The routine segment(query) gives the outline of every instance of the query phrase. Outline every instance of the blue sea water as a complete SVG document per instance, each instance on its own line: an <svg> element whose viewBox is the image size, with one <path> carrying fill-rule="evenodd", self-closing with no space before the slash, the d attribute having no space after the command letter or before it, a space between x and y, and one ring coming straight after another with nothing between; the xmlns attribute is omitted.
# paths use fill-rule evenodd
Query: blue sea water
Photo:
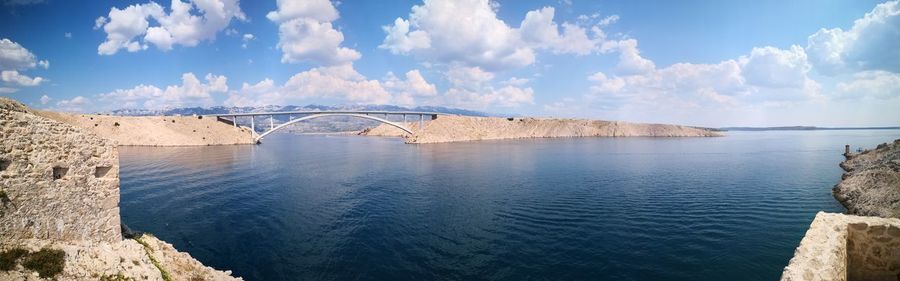
<svg viewBox="0 0 900 281"><path fill-rule="evenodd" d="M444 144L406 145L400 139L371 137L272 135L262 145L164 148L120 147L122 221L133 229L150 232L216 269L228 269L246 280L777 280L817 211L842 212L843 208L831 197L831 187L840 180L843 146L868 147L900 138L900 130L733 132L718 138L587 138L490 141Z"/></svg>

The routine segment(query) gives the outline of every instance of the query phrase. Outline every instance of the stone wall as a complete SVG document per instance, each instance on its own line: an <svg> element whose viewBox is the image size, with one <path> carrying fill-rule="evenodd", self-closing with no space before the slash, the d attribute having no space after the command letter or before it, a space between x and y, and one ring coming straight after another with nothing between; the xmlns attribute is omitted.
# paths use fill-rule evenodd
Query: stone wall
<svg viewBox="0 0 900 281"><path fill-rule="evenodd" d="M848 273L848 280L852 281L859 280L900 280L900 225L869 224L864 222L848 224L849 235L847 243Z"/></svg>
<svg viewBox="0 0 900 281"><path fill-rule="evenodd" d="M857 216L819 212L814 220L782 275L781 280L785 281L810 280L897 280L900 272L900 219Z"/></svg>
<svg viewBox="0 0 900 281"><path fill-rule="evenodd" d="M110 141L65 124L31 114L25 106L11 100L0 98L0 241L13 241L17 239L42 239L62 241L116 242L121 240L119 201L118 155L115 145Z"/></svg>

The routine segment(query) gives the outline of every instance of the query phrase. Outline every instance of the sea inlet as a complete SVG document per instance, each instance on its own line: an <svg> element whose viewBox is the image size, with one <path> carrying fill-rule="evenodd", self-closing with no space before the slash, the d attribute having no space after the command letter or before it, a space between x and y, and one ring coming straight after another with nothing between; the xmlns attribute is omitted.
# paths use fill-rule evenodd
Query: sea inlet
<svg viewBox="0 0 900 281"><path fill-rule="evenodd" d="M246 280L777 280L817 211L842 212L843 208L831 197L831 187L840 180L843 146L868 147L900 138L900 130L850 130L832 131L728 132L724 138L590 138L513 140L417 145L405 145L401 139L351 136L272 135L261 145L193 147L121 147L121 220L133 229L150 232L216 269L228 269Z"/></svg>

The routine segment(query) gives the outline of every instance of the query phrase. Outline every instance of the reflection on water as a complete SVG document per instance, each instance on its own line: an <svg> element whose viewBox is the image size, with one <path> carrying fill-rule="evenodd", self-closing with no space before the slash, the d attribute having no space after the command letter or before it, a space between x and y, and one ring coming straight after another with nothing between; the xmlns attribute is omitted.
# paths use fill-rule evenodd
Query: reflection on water
<svg viewBox="0 0 900 281"><path fill-rule="evenodd" d="M900 130L871 131L733 132L722 138L612 138L544 139L420 145L405 145L399 139L344 136L309 136L271 135L263 145L171 148L121 148L122 220L134 229L151 232L213 267L231 270L248 280L430 280L439 279L542 280L603 279L614 280L777 280L816 211L843 211L830 194L830 187L840 179L839 164L844 143L868 147L900 137Z"/></svg>

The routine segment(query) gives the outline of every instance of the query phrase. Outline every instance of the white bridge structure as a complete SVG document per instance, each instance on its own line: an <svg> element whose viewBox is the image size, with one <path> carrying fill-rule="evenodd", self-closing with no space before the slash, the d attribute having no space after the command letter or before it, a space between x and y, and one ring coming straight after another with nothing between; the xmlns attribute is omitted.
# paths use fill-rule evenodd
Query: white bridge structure
<svg viewBox="0 0 900 281"><path fill-rule="evenodd" d="M412 130L402 124L408 122L408 117L413 117L413 121L417 120L420 130L424 123L426 116L431 120L435 119L440 115L450 115L445 113L429 112L403 111L294 111L290 112L269 112L247 113L213 114L208 116L215 116L217 120L237 126L238 120L249 118L250 127L252 133L256 133L256 117L268 117L269 129L255 136L251 135L254 139L254 143L259 143L263 138L272 133L295 123L317 118L333 116L340 116L353 117L373 120L393 126L411 135L414 134ZM275 126L275 116L288 116L288 121ZM397 116L402 116L403 123L398 123L388 120L390 115Z"/></svg>

